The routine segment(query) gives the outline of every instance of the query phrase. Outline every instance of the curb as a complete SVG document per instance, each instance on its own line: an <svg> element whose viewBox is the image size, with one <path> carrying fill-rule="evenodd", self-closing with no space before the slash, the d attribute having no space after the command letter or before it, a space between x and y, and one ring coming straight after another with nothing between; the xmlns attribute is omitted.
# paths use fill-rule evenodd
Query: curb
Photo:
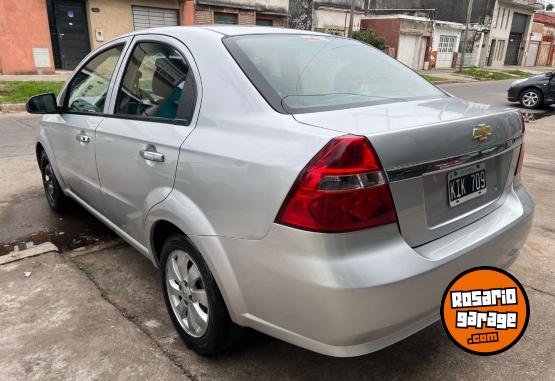
<svg viewBox="0 0 555 381"><path fill-rule="evenodd" d="M35 246L31 248L19 251L13 251L6 255L0 257L0 265L2 265L23 259L44 254L51 252L58 252L58 248L50 242L46 242Z"/></svg>
<svg viewBox="0 0 555 381"><path fill-rule="evenodd" d="M9 103L5 103L7 104L0 104L0 112L5 113L10 113L21 112L26 111L26 104L24 103L13 103L15 104Z"/></svg>

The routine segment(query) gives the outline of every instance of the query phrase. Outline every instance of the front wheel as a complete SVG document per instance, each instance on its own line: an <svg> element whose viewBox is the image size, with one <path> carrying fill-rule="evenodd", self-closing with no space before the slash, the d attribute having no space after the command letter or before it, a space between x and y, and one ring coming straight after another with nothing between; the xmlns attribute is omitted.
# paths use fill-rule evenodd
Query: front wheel
<svg viewBox="0 0 555 381"><path fill-rule="evenodd" d="M526 89L521 93L520 98L520 102L521 106L525 108L534 109L540 107L542 104L543 99L542 95L540 91L536 89Z"/></svg>
<svg viewBox="0 0 555 381"><path fill-rule="evenodd" d="M212 275L201 255L187 238L183 235L174 235L167 240L162 249L160 266L162 285L166 306L171 317L173 324L188 347L203 355L208 355L220 352L229 348L238 342L243 336L244 328L238 326L231 321L229 314L220 292Z"/></svg>

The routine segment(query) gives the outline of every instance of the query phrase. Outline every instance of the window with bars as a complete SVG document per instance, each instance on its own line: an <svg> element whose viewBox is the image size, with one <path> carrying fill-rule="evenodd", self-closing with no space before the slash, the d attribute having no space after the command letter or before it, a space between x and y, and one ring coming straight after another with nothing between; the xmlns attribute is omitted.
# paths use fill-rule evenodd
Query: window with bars
<svg viewBox="0 0 555 381"><path fill-rule="evenodd" d="M454 48L456 40L456 36L449 36L441 35L440 37L438 51L440 53L450 53L454 51Z"/></svg>

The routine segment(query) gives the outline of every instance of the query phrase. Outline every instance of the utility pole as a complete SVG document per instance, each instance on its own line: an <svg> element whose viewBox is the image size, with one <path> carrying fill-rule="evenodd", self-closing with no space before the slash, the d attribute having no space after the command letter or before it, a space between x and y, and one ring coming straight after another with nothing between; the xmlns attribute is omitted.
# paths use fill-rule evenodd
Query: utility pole
<svg viewBox="0 0 555 381"><path fill-rule="evenodd" d="M350 38L352 37L353 27L354 18L355 6L355 0L351 0L350 16L349 27L347 33L347 37Z"/></svg>
<svg viewBox="0 0 555 381"><path fill-rule="evenodd" d="M464 65L464 61L467 43L468 33L469 29L469 25L471 21L472 10L473 4L473 0L469 0L469 2L467 12L465 31L464 34L462 48L459 70L462 70Z"/></svg>

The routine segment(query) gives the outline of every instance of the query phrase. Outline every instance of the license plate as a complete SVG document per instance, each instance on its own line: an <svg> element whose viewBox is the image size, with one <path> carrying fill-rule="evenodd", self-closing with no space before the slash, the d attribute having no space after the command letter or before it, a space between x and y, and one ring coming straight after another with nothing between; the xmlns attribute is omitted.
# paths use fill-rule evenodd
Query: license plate
<svg viewBox="0 0 555 381"><path fill-rule="evenodd" d="M459 205L469 200L483 195L487 193L486 174L486 170L484 162L472 166L463 168L459 170L448 173L448 187L449 205L452 207Z"/></svg>

